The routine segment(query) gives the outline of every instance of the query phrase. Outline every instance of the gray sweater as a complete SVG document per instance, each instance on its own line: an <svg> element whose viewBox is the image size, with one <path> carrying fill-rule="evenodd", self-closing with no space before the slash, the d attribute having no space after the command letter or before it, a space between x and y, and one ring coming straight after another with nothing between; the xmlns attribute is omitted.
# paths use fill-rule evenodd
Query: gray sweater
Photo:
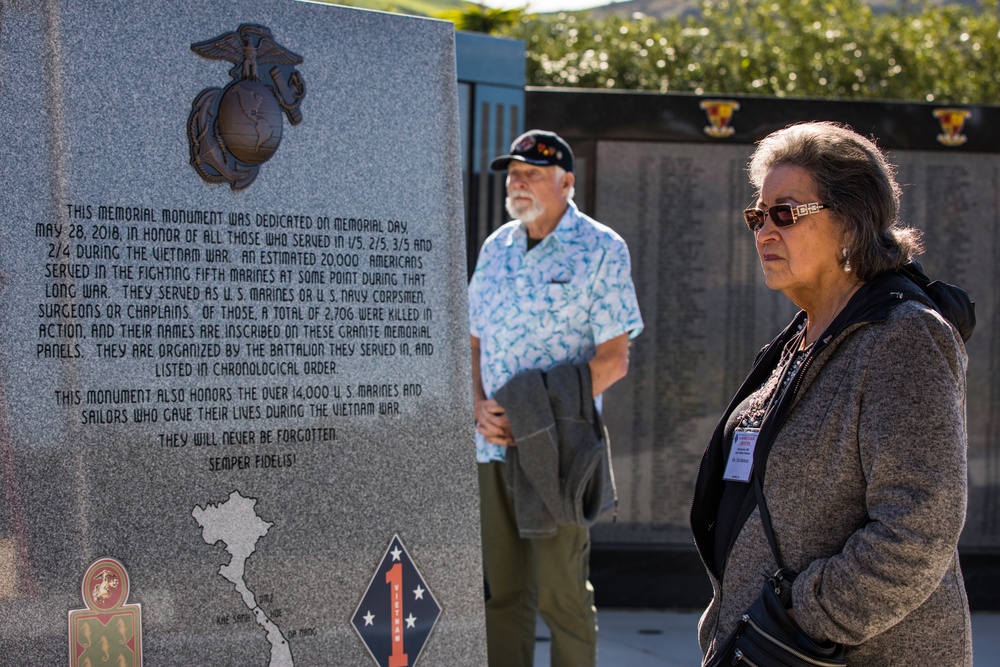
<svg viewBox="0 0 1000 667"><path fill-rule="evenodd" d="M970 616L957 551L967 505L967 443L965 419L967 355L961 339L938 313L916 300L902 300L884 307L877 317L859 317L840 329L808 362L765 461L764 490L784 565L799 573L791 592L796 621L811 637L846 643L848 665L972 665ZM753 501L746 503L748 515L730 542L723 573L714 572L712 499L717 497L725 450L716 433L703 461L692 511L692 524L699 549L708 566L714 596L699 625L699 641L709 658L760 592L762 581L776 566Z"/></svg>
<svg viewBox="0 0 1000 667"><path fill-rule="evenodd" d="M514 503L519 535L523 538L554 537L558 525L575 524L590 527L603 513L615 507L616 498L607 432L594 405L589 365L582 363L558 365L545 373L537 370L520 373L495 392L494 398L506 411L516 444L507 452L507 481Z"/></svg>

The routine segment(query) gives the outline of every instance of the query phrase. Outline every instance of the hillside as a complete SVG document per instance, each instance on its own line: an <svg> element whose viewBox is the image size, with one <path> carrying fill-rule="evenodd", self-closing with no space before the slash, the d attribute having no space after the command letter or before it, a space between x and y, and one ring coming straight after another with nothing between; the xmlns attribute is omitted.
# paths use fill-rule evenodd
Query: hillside
<svg viewBox="0 0 1000 667"><path fill-rule="evenodd" d="M631 16L636 13L658 18L683 17L691 16L696 17L700 15L701 0L625 0L592 8L589 13L595 17L601 17L613 14L624 17ZM895 11L905 8L919 9L920 3L909 0L865 0L875 13ZM977 7L981 4L976 0L930 0L930 4L938 6L952 4L963 4Z"/></svg>
<svg viewBox="0 0 1000 667"><path fill-rule="evenodd" d="M317 0L321 2L345 6L418 16L433 17L445 12L464 9L475 4L460 0Z"/></svg>
<svg viewBox="0 0 1000 667"><path fill-rule="evenodd" d="M658 18L698 16L702 0L623 0L591 8L589 14L598 18L613 14L623 17L630 17L636 13ZM319 0L325 2L368 9L421 16L438 16L445 12L463 9L480 4L461 0L346 0L335 2L331 0ZM879 13L898 10L906 7L917 8L921 4L915 0L866 0L874 11ZM979 0L930 0L933 5L960 4L980 6ZM524 4L530 4L530 0L523 0Z"/></svg>
<svg viewBox="0 0 1000 667"><path fill-rule="evenodd" d="M610 15L617 15L623 17L628 17L638 12L647 16L664 19L673 17L684 18L691 16L696 17L700 15L701 0L625 0L595 7L589 10L590 15L599 18Z"/></svg>

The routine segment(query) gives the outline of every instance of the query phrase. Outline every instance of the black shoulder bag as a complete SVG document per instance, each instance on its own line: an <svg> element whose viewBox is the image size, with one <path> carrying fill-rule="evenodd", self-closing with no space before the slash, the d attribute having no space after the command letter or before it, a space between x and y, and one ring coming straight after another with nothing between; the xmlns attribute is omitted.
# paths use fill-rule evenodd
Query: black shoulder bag
<svg viewBox="0 0 1000 667"><path fill-rule="evenodd" d="M751 667L840 667L846 665L844 646L830 641L819 643L813 640L789 617L782 598L790 595L790 588L795 575L782 567L777 545L759 478L754 473L753 483L763 527L779 569L773 576L765 580L761 593L742 616L738 625L714 656L708 667L746 666Z"/></svg>

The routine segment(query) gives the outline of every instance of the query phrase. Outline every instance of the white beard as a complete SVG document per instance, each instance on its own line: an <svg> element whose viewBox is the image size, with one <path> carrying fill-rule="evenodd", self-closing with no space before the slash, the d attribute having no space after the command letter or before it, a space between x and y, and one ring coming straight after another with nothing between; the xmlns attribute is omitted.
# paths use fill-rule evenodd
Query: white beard
<svg viewBox="0 0 1000 667"><path fill-rule="evenodd" d="M533 222L544 213L544 207L531 196L531 203L525 204L514 201L511 197L506 197L506 209L510 216L513 218L529 224Z"/></svg>

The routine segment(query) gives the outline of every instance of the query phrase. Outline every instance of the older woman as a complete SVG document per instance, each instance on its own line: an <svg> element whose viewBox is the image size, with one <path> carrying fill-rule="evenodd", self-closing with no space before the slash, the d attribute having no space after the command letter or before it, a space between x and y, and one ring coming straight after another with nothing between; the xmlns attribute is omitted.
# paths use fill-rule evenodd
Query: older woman
<svg viewBox="0 0 1000 667"><path fill-rule="evenodd" d="M802 310L761 353L718 425L701 463L691 515L695 540L713 585L714 598L701 619L698 639L709 664L778 566L765 534L752 481L759 476L783 566L795 574L785 603L798 626L813 640L843 643L848 665L972 665L969 609L957 552L967 502L965 339L975 321L971 305L961 290L927 280L911 260L920 251L919 232L898 222L899 192L892 167L875 144L847 128L833 123L804 123L775 132L761 141L749 164L750 181L759 192L755 206L745 212L768 287L780 291Z"/></svg>

